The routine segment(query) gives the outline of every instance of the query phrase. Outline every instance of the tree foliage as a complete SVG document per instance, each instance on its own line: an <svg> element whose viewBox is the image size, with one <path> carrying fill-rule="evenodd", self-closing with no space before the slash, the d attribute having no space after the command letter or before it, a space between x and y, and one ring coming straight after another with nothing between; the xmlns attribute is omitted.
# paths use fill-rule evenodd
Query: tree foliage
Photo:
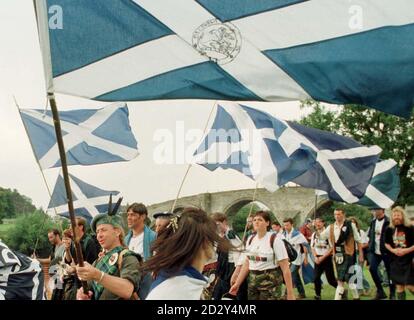
<svg viewBox="0 0 414 320"><path fill-rule="evenodd" d="M17 190L5 189L0 187L0 220L3 218L13 218L21 214L25 214L33 212L37 209L32 203L32 199L20 194Z"/></svg>
<svg viewBox="0 0 414 320"><path fill-rule="evenodd" d="M382 159L393 159L398 163L400 170L400 174L401 191L397 201L398 205L414 204L414 168L414 115L408 120L384 113L358 105L349 105L335 109L330 110L319 103L312 100L308 100L301 103L303 108L311 108L312 112L301 120L301 124L308 126L341 134L352 138L364 145L377 145L383 149L381 156Z"/></svg>
<svg viewBox="0 0 414 320"><path fill-rule="evenodd" d="M358 220L359 227L365 231L367 230L369 226L372 219L372 216L368 208L358 205L349 204L345 204L338 202L333 202L330 206L324 207L318 210L318 217L323 217L326 226L335 222L334 215L334 210L338 208L344 209L347 218L354 217Z"/></svg>
<svg viewBox="0 0 414 320"><path fill-rule="evenodd" d="M251 202L240 209L230 222L231 222L233 230L235 230L239 235L243 235L247 219L248 216L251 209ZM253 214L258 211L261 210L259 206L255 204L253 204L252 214ZM271 217L272 221L276 221L274 214L270 212Z"/></svg>
<svg viewBox="0 0 414 320"><path fill-rule="evenodd" d="M34 213L20 215L15 221L12 228L8 231L4 240L9 247L22 253L27 255L31 255L36 245L36 242L38 238L38 241L36 253L39 257L47 257L50 251L51 247L48 241L47 234L48 230L53 229L61 230L60 222L52 218L42 211L37 209ZM67 223L64 223L63 228L67 227Z"/></svg>

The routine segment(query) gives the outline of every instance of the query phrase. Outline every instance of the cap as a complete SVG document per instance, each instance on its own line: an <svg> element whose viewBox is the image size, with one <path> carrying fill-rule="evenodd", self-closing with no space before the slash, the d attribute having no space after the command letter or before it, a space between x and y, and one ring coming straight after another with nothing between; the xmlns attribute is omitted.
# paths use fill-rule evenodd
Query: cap
<svg viewBox="0 0 414 320"><path fill-rule="evenodd" d="M159 213L155 213L153 216L154 219L156 219L160 217L169 218L173 216L173 214L169 212L157 212Z"/></svg>
<svg viewBox="0 0 414 320"><path fill-rule="evenodd" d="M91 227L94 233L96 233L96 229L98 225L105 224L109 224L115 226L113 227L118 227L123 228L123 221L121 216L117 215L109 215L105 213L101 213L101 214L96 215L93 219L91 223Z"/></svg>

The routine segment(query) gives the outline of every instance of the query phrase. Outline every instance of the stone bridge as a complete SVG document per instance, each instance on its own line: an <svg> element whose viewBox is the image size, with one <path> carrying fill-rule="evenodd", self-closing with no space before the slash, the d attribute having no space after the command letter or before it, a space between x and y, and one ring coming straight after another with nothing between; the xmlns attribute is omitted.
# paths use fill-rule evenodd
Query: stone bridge
<svg viewBox="0 0 414 320"><path fill-rule="evenodd" d="M264 189L258 189L256 193L255 201L261 203L274 213L280 223L286 218L291 218L295 220L296 225L302 224L308 216L313 216L315 207L316 200L314 190L300 187L284 187L272 193ZM235 215L243 206L252 202L254 193L254 189L246 189L242 190L236 190L212 193L206 193L180 198L177 201L174 212L182 210L185 207L191 206L201 208L209 213L217 212L221 212L231 216ZM175 200L172 200L148 206L149 216L151 217L155 212L170 211L174 201ZM317 209L323 205L329 204L329 200L318 198Z"/></svg>

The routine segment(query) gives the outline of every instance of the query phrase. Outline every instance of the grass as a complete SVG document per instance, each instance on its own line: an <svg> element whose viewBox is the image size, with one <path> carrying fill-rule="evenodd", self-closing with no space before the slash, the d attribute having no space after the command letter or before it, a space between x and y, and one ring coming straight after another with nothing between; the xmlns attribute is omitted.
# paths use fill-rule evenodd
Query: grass
<svg viewBox="0 0 414 320"><path fill-rule="evenodd" d="M370 300L374 298L376 293L376 288L369 271L367 268L364 268L364 275L365 279L369 282L371 288L369 296L360 296L361 300ZM322 300L333 300L335 295L335 289L328 284L324 284L322 288ZM305 285L305 290L307 298L303 300L314 300L315 292L313 283ZM407 290L406 289L407 296L407 300L414 300L414 295ZM389 287L384 287L385 292L389 297ZM352 295L349 293L347 298L352 299ZM297 291L295 288L295 293L297 296Z"/></svg>

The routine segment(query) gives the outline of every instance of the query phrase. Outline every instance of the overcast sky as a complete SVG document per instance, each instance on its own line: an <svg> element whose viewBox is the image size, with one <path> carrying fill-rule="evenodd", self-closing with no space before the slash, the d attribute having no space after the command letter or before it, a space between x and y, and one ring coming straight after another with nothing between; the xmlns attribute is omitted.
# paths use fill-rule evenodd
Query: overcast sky
<svg viewBox="0 0 414 320"><path fill-rule="evenodd" d="M22 108L44 108L46 97L42 63L32 1L26 0L0 0L0 7L0 177L0 187L16 189L21 193L30 197L36 206L48 207L49 196L13 100L13 94ZM174 133L177 123L184 122L184 129L203 129L214 101L163 101L135 103L129 103L131 125L139 146L140 154L137 158L131 161L85 167L75 166L69 167L69 172L89 183L108 190L119 190L125 197L126 202L140 201L149 204L174 199L187 167L185 164L156 164L153 159L154 149L159 142L154 141L154 134L157 129L167 129ZM201 167L192 167L182 192L182 196L208 192L212 192L236 189L254 188L255 184L238 172L224 171L211 172ZM287 103L255 103L250 105L284 119L299 119L302 112L299 108L299 102ZM61 110L102 107L106 104L57 94L57 103ZM46 179L52 190L59 170L45 170Z"/></svg>

